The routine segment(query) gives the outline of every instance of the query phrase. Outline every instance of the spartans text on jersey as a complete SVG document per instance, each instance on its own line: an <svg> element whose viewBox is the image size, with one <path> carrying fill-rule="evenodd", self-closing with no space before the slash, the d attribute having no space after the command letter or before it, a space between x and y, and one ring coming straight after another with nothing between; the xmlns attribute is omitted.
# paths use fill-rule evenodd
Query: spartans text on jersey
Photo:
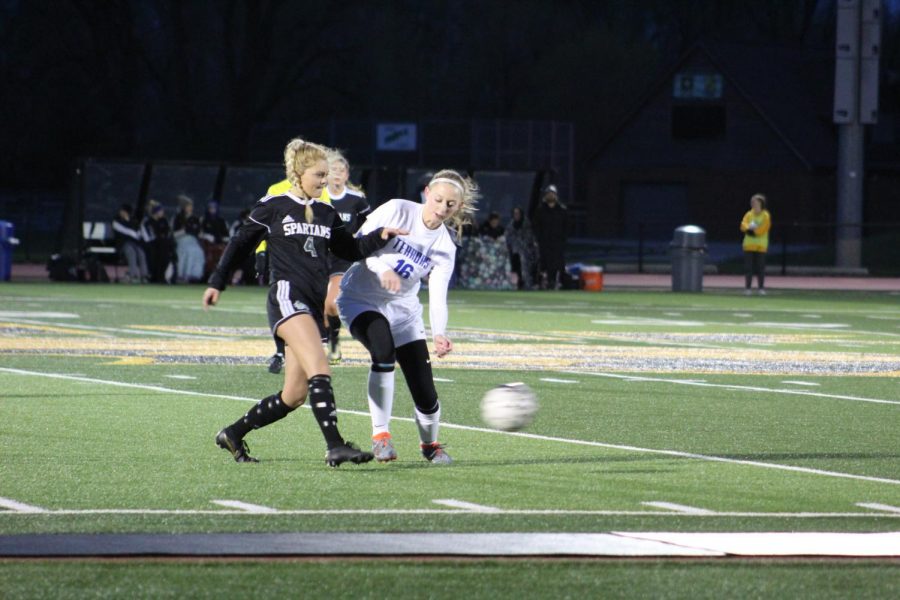
<svg viewBox="0 0 900 600"><path fill-rule="evenodd" d="M331 237L331 228L320 224L293 221L291 222L283 223L284 236L301 235L310 235L318 237L322 237L328 239Z"/></svg>

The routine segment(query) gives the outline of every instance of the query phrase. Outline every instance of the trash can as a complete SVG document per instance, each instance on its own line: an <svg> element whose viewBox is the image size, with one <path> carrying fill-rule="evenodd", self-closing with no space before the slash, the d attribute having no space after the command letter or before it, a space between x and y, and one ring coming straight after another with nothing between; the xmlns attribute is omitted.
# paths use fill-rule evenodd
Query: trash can
<svg viewBox="0 0 900 600"><path fill-rule="evenodd" d="M705 230L697 226L687 225L675 229L672 243L670 245L670 250L672 265L672 292L702 292L703 282L703 274L706 252Z"/></svg>
<svg viewBox="0 0 900 600"><path fill-rule="evenodd" d="M14 225L10 222L0 220L0 281L9 281L11 277L12 258L13 246L18 243L14 236Z"/></svg>

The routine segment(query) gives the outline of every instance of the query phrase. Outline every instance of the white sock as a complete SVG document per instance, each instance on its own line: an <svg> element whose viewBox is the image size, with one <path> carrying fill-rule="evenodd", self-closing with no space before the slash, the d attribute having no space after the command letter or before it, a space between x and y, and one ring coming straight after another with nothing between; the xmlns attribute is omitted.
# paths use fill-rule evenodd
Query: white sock
<svg viewBox="0 0 900 600"><path fill-rule="evenodd" d="M370 371L368 378L368 402L373 429L373 436L382 433L389 432L389 424L391 417L394 392L394 371L386 372L378 372Z"/></svg>
<svg viewBox="0 0 900 600"><path fill-rule="evenodd" d="M441 411L439 403L438 410L431 414L423 414L415 407L415 418L419 433L420 440L422 444L431 444L437 441L440 421L440 417Z"/></svg>

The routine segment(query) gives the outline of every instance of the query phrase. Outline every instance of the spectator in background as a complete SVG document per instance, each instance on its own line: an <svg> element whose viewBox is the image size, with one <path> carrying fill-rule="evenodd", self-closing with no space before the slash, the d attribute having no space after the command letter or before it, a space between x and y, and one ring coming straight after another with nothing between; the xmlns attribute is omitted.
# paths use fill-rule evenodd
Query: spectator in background
<svg viewBox="0 0 900 600"><path fill-rule="evenodd" d="M126 282L139 283L149 281L149 272L145 252L142 246L142 238L139 224L132 216L132 207L128 204L122 204L112 224L117 252L125 258L128 270L126 276Z"/></svg>
<svg viewBox="0 0 900 600"><path fill-rule="evenodd" d="M536 266L537 252L537 247L531 226L520 207L514 207L511 219L507 227L505 236L509 250L511 269L517 288L529 290L534 287L534 271Z"/></svg>
<svg viewBox="0 0 900 600"><path fill-rule="evenodd" d="M223 244L229 240L229 229L225 219L219 214L219 202L212 200L208 202L205 213L201 219L201 239L205 240L213 244Z"/></svg>
<svg viewBox="0 0 900 600"><path fill-rule="evenodd" d="M551 184L544 188L542 192L541 201L535 211L533 227L540 254L539 262L540 266L541 289L560 289L565 268L565 252L567 233L567 209L559 200L558 191L555 185Z"/></svg>
<svg viewBox="0 0 900 600"><path fill-rule="evenodd" d="M204 253L199 241L201 226L199 217L193 212L194 206L193 200L185 195L178 195L179 211L173 219L174 236L176 244L177 266L177 281L185 283L202 281L204 273Z"/></svg>
<svg viewBox="0 0 900 600"><path fill-rule="evenodd" d="M752 196L750 201L751 209L744 215L739 229L745 234L742 243L745 259L745 295L750 295L752 291L752 281L754 273L757 278L759 295L767 295L764 288L765 270L765 261L769 240L768 234L771 227L771 215L766 209L766 196L758 193Z"/></svg>
<svg viewBox="0 0 900 600"><path fill-rule="evenodd" d="M225 249L225 245L229 238L228 226L225 220L219 213L219 203L211 199L207 204L206 210L201 220L201 227L200 238L205 255L205 273L210 273L215 267Z"/></svg>
<svg viewBox="0 0 900 600"><path fill-rule="evenodd" d="M145 214L142 224L143 233L145 238L145 245L150 276L150 281L154 283L166 283L171 281L171 274L175 269L171 267L174 250L174 241L168 221L165 217L165 209L157 200L150 199L145 208Z"/></svg>
<svg viewBox="0 0 900 600"><path fill-rule="evenodd" d="M504 228L500 223L500 214L496 212L491 212L486 220L481 225L478 231L479 235L489 237L492 239L496 240L504 235Z"/></svg>

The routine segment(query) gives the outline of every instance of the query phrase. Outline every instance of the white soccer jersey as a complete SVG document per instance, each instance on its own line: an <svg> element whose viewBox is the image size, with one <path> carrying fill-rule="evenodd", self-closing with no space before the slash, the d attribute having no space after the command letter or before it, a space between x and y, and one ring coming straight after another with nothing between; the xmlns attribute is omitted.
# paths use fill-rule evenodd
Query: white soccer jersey
<svg viewBox="0 0 900 600"><path fill-rule="evenodd" d="M433 336L445 335L447 320L447 291L455 263L456 246L447 227L443 225L434 230L427 229L422 218L423 205L402 199L393 199L380 206L370 214L359 230L358 235L366 234L379 227L392 227L410 231L407 235L395 237L382 248L363 261L357 262L345 273L341 285L342 292L357 298L365 298L371 303L383 306L394 301L416 297L420 288L420 280L429 273L429 319ZM382 288L379 274L391 269L400 276L401 288L396 294Z"/></svg>

